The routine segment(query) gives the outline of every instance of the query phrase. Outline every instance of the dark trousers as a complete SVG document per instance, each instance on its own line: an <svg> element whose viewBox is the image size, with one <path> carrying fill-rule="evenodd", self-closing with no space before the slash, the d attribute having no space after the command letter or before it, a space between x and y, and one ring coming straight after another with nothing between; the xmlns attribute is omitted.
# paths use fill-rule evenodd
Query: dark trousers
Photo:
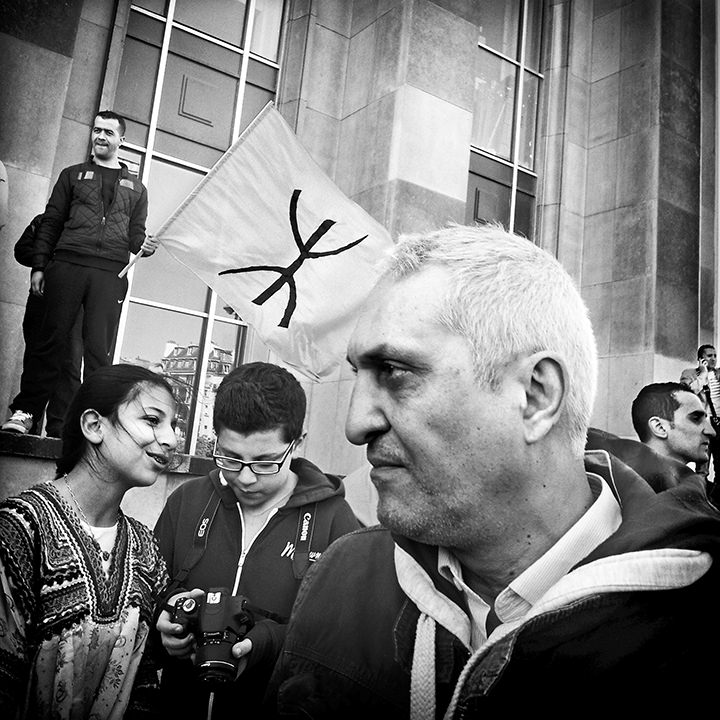
<svg viewBox="0 0 720 720"><path fill-rule="evenodd" d="M40 417L57 384L63 362L68 353L68 339L82 309L82 336L85 363L84 372L86 377L96 369L111 364L110 355L115 339L123 300L127 291L127 278L117 278L117 272L82 266L53 259L45 270L45 288L44 293L46 308L37 344L33 347L23 368L19 393L12 402L11 409L29 412L36 418Z"/></svg>
<svg viewBox="0 0 720 720"><path fill-rule="evenodd" d="M60 437L62 425L66 411L74 394L81 383L81 370L83 354L82 329L82 315L79 315L72 329L64 351L56 385L49 397L45 411L47 436ZM27 367L33 348L39 343L47 304L45 298L36 296L30 291L26 305L22 326L25 345L23 360L23 367ZM42 416L36 418L31 433L39 434L42 428Z"/></svg>

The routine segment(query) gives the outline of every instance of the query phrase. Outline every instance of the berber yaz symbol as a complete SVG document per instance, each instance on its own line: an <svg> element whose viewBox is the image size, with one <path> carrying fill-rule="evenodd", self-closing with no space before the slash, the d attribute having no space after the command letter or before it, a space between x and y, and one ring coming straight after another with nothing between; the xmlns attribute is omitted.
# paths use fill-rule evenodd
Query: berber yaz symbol
<svg viewBox="0 0 720 720"><path fill-rule="evenodd" d="M262 305L287 283L289 291L289 296L284 314L277 326L287 328L296 306L297 298L297 291L294 276L305 260L336 255L350 249L364 240L368 235L336 249L323 252L316 252L310 251L335 223L335 220L325 219L312 234L304 244L297 224L297 205L301 190L295 189L290 200L289 213L289 218L294 240L299 250L299 256L288 266L261 265L224 270L217 274L221 275L265 271L276 272L281 276L251 302L257 305Z"/></svg>

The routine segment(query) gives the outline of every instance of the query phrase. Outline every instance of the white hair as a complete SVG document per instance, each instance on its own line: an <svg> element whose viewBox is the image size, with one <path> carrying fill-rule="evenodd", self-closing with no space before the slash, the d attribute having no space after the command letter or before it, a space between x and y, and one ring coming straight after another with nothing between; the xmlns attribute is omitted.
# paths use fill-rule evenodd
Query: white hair
<svg viewBox="0 0 720 720"><path fill-rule="evenodd" d="M430 233L401 236L388 261L385 276L399 278L416 273L430 265L444 267L450 275L444 306L438 317L439 323L468 340L473 350L475 374L479 384L498 388L504 366L520 357L540 351L549 351L562 356L567 368L567 393L561 422L567 429L573 453L582 456L597 386L597 348L587 309L573 281L558 261L548 253L524 238L508 232L498 223L479 226L453 226Z"/></svg>

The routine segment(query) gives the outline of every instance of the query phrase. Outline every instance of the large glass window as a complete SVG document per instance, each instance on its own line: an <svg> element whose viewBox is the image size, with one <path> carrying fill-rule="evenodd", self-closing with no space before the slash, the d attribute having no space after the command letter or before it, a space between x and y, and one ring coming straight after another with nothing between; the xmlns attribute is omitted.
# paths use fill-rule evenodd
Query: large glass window
<svg viewBox="0 0 720 720"><path fill-rule="evenodd" d="M534 214L536 185L535 148L538 101L542 76L539 71L542 30L542 2L531 0L487 0L477 7L474 19L478 27L478 53L476 57L474 103L469 184L466 215L468 222L500 221L509 229L532 238L534 229Z"/></svg>
<svg viewBox="0 0 720 720"><path fill-rule="evenodd" d="M266 103L275 97L279 72L278 59L284 7L283 0L136 0L131 8L113 108L127 118L126 142L119 155L148 187L148 233L156 232ZM180 406L179 431L184 452L207 454L211 448L213 396L221 379L243 359L247 328L232 308L161 247L152 257L139 260L129 273L130 288L120 324L115 359L161 369L173 378Z"/></svg>

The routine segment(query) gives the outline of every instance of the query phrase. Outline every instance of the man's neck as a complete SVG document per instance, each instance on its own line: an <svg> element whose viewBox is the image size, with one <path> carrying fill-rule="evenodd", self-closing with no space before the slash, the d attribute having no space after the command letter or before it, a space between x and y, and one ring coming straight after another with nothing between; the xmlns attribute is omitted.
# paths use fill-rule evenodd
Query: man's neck
<svg viewBox="0 0 720 720"><path fill-rule="evenodd" d="M654 443L652 437L646 444L658 454L662 456L665 460L686 465L687 461L677 456L668 448L667 444L661 441L655 441Z"/></svg>
<svg viewBox="0 0 720 720"><path fill-rule="evenodd" d="M531 502L536 511L532 517L526 514L524 526L508 529L499 535L493 552L485 548L467 549L450 548L463 567L463 577L468 586L489 604L517 577L548 551L590 508L594 499L582 461L573 461L573 467L568 467L564 473L559 468L556 472L566 481L555 485L553 491L543 492L543 487L550 487L551 483L538 482L534 486L535 492Z"/></svg>
<svg viewBox="0 0 720 720"><path fill-rule="evenodd" d="M119 159L115 156L110 159L99 159L95 157L93 159L94 164L103 167L114 169L118 169L121 167Z"/></svg>

